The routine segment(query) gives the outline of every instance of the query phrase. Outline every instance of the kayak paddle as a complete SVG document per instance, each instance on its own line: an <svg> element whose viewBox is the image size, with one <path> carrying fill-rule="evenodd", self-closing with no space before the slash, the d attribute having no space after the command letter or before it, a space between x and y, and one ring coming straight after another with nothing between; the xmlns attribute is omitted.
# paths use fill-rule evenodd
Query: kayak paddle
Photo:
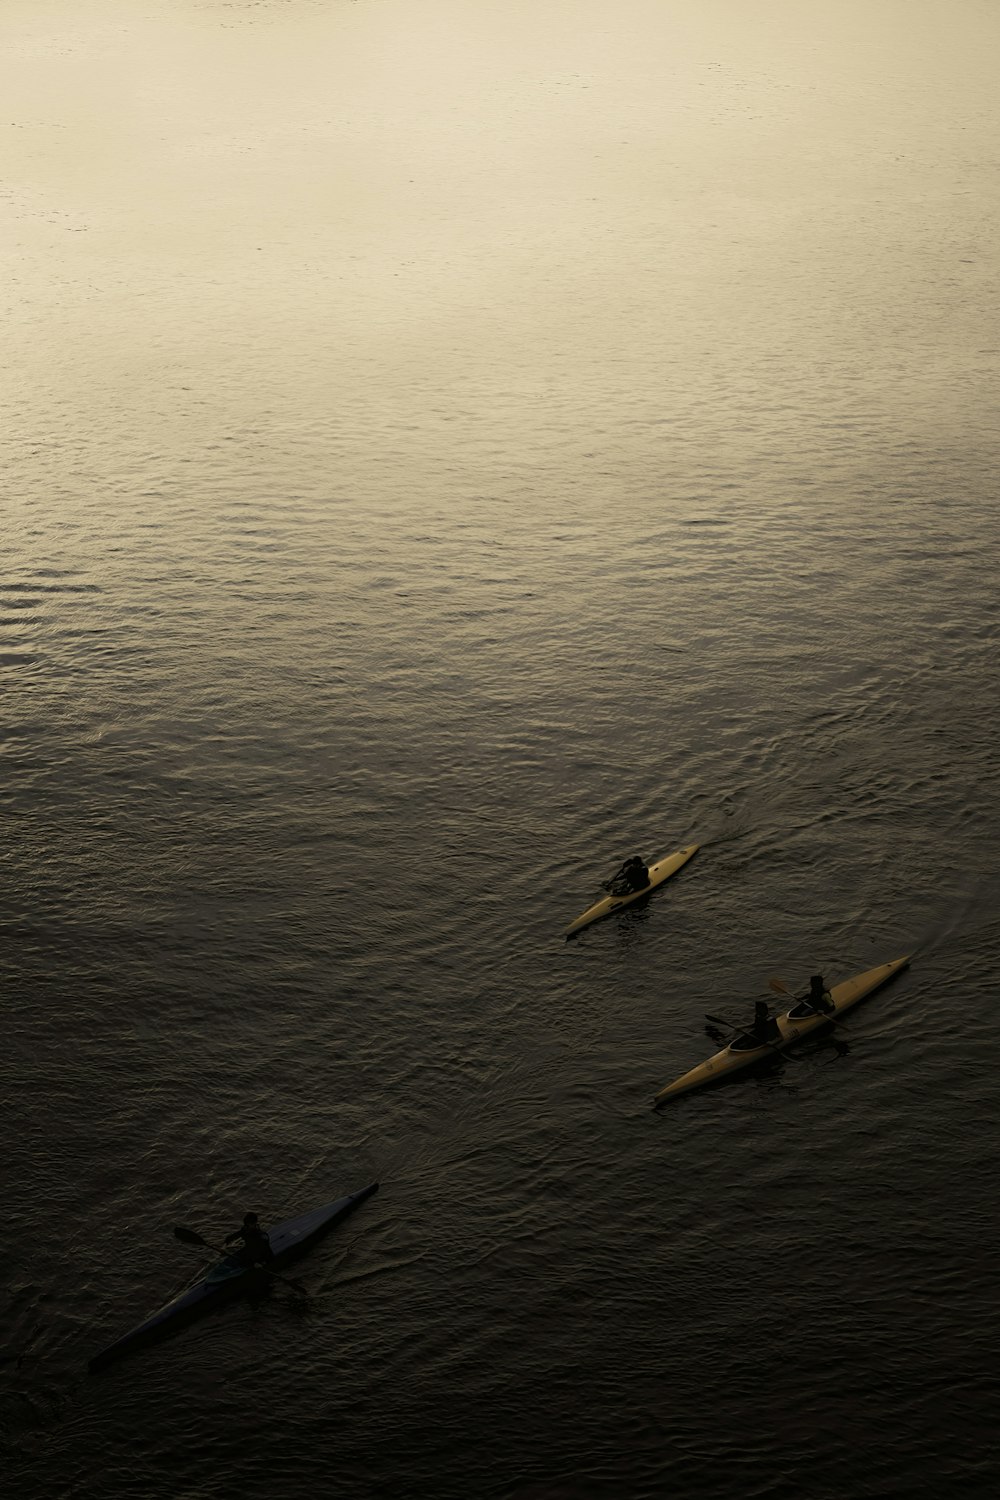
<svg viewBox="0 0 1000 1500"><path fill-rule="evenodd" d="M196 1232L183 1226L174 1226L173 1233L176 1239L188 1245L204 1247L223 1257L229 1256L232 1252L213 1245ZM283 1276L266 1266L253 1263L253 1269L261 1270L267 1275L287 1285L301 1295L307 1296L308 1292L302 1283Z"/></svg>

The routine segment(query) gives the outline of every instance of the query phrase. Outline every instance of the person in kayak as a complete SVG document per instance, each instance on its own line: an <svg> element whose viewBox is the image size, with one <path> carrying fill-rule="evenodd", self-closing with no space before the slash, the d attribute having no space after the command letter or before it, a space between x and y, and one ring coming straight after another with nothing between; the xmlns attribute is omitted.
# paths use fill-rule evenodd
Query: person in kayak
<svg viewBox="0 0 1000 1500"><path fill-rule="evenodd" d="M244 1217L241 1228L227 1235L224 1242L228 1246L241 1239L242 1247L236 1252L247 1266L260 1265L268 1266L274 1263L274 1253L271 1247L268 1234L260 1227L257 1213L249 1212Z"/></svg>
<svg viewBox="0 0 1000 1500"><path fill-rule="evenodd" d="M828 990L825 988L823 975L812 975L810 979L810 991L803 1003L816 1014L828 1014L834 1012L835 1008Z"/></svg>
<svg viewBox="0 0 1000 1500"><path fill-rule="evenodd" d="M644 889L649 885L649 875L648 868L640 857L634 856L625 861L619 870L606 885L613 895L623 896Z"/></svg>
<svg viewBox="0 0 1000 1500"><path fill-rule="evenodd" d="M757 1000L754 1006L754 1020L748 1035L760 1045L770 1046L782 1040L782 1035L776 1019L770 1015L768 1003L762 1000Z"/></svg>

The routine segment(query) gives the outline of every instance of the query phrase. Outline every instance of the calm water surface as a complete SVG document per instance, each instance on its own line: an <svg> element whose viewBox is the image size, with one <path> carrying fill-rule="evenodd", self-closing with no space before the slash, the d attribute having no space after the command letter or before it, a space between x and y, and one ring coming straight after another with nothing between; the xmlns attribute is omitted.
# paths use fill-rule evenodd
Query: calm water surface
<svg viewBox="0 0 1000 1500"><path fill-rule="evenodd" d="M3 472L0 592L5 1345L0 1420L12 1495L157 1500L320 1495L569 1500L995 1495L1000 1479L995 1441L998 842L997 372L998 368L997 8L982 0L795 5L791 0L394 1L7 0L2 54ZM383 1189L300 1266L311 1300L238 1304L94 1379L85 1362L199 1272L171 1225L222 1236L253 1206L271 1223L379 1178ZM911 951L911 970L849 1018L841 1042L653 1114L654 1091L711 1051L704 1012L745 1018L770 980L838 979ZM561 933L627 853L653 858L694 840L703 850L662 893L566 944Z"/></svg>

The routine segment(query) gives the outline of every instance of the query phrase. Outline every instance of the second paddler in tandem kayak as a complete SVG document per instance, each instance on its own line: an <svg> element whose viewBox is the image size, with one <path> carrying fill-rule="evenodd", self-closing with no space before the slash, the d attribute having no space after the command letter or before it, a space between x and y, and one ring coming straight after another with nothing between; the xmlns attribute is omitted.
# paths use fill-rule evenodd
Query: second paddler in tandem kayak
<svg viewBox="0 0 1000 1500"><path fill-rule="evenodd" d="M754 1001L754 1020L746 1035L747 1040L757 1045L771 1046L782 1041L781 1032L776 1018L771 1016L767 1000Z"/></svg>
<svg viewBox="0 0 1000 1500"><path fill-rule="evenodd" d="M816 1014L833 1014L836 1008L822 974L810 976L810 990L800 1003L801 1007Z"/></svg>

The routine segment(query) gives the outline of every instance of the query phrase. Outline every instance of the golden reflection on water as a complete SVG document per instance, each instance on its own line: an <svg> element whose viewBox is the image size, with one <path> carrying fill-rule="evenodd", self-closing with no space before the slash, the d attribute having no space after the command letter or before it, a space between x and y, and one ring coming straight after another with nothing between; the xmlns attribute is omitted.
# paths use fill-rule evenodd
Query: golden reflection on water
<svg viewBox="0 0 1000 1500"><path fill-rule="evenodd" d="M72 509L89 483L101 494L95 546L141 511L171 522L181 493L203 516L258 481L273 515L321 503L423 509L550 505L561 515L665 492L690 510L746 486L805 505L876 465L992 445L998 345L994 53L1000 15L993 7L896 4L864 5L604 3L498 4L145 3L77 5L13 4L0 74L6 114L3 225L8 363L1 416L12 456L25 461L20 496L41 484L46 508Z"/></svg>
<svg viewBox="0 0 1000 1500"><path fill-rule="evenodd" d="M73 382L91 363L71 342L83 338L125 385L150 338L164 338L208 380L220 329L253 334L261 367L272 357L308 401L311 353L322 353L324 381L393 380L400 415L428 416L410 361L427 360L447 386L467 373L486 380L473 402L509 384L538 398L572 397L579 382L617 423L623 390L672 376L717 401L749 365L754 383L834 380L829 399L847 398L830 364L857 359L850 381L889 404L948 401L927 360L974 357L997 265L992 163L996 11L973 5L766 5L623 3L366 5L151 3L11 6L1 77L6 117L5 235L11 321L31 338L26 356L86 405L88 391Z"/></svg>

